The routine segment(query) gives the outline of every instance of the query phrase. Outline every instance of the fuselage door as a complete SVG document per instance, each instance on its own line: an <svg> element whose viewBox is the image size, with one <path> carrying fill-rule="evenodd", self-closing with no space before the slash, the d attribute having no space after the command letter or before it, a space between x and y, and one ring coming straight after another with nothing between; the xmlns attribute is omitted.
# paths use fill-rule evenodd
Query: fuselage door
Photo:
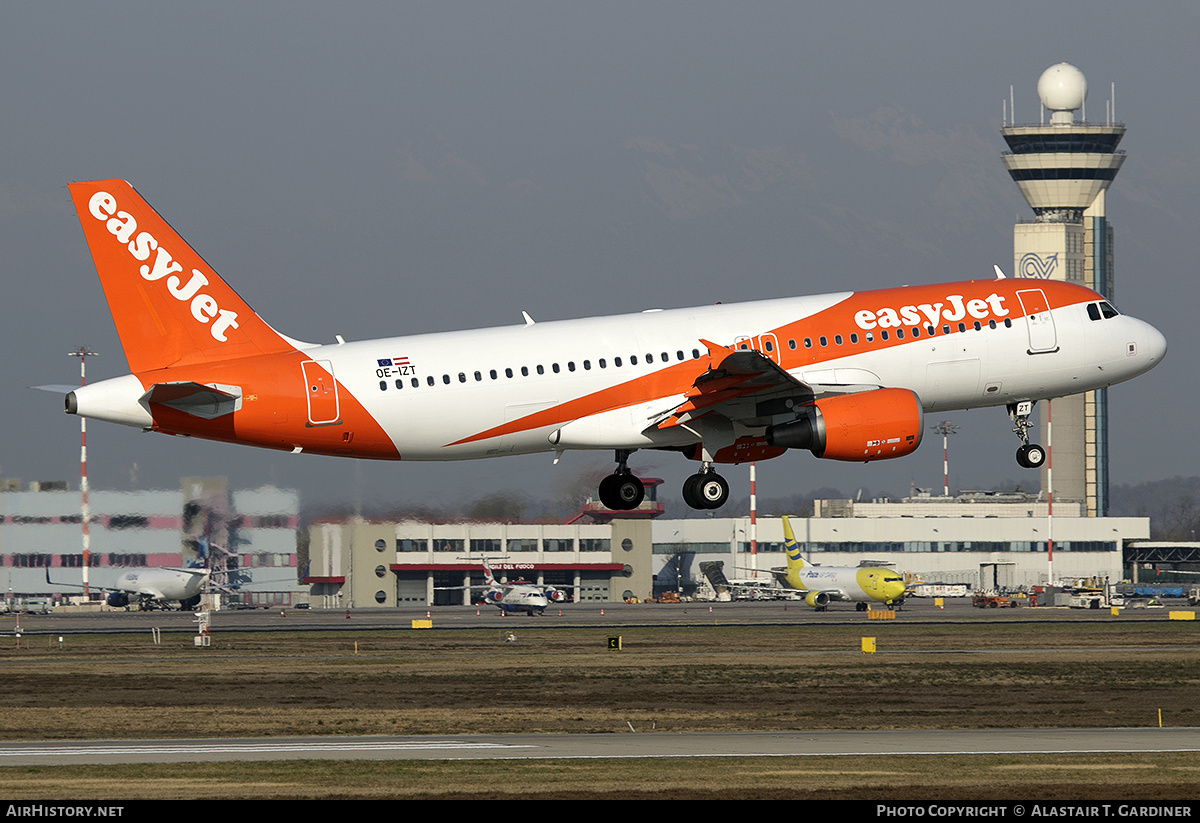
<svg viewBox="0 0 1200 823"><path fill-rule="evenodd" d="M336 381L332 374L332 365L330 361L306 361L301 364L305 381L309 425L329 425L339 421L339 406Z"/></svg>
<svg viewBox="0 0 1200 823"><path fill-rule="evenodd" d="M1026 318L1029 338L1029 353L1044 353L1057 351L1057 340L1054 322L1045 294L1041 289L1018 290L1017 294Z"/></svg>

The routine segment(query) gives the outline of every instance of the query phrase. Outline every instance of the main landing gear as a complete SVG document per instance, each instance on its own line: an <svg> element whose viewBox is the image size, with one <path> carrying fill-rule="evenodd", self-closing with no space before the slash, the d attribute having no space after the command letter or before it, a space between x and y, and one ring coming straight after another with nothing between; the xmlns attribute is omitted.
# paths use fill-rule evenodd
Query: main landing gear
<svg viewBox="0 0 1200 823"><path fill-rule="evenodd" d="M682 493L685 503L695 509L717 509L724 505L729 496L729 486L726 480L714 471L711 466L707 466L699 472L691 476L684 482Z"/></svg>
<svg viewBox="0 0 1200 823"><path fill-rule="evenodd" d="M1030 400L1008 405L1009 416L1014 422L1013 432L1022 440L1022 446L1016 451L1016 461L1022 468L1040 468L1046 460L1046 451L1039 445L1029 443L1029 430L1034 424L1029 420L1034 404Z"/></svg>
<svg viewBox="0 0 1200 823"><path fill-rule="evenodd" d="M643 483L627 468L627 460L632 450L616 450L616 458L618 465L616 471L602 480L599 486L599 495L601 503L611 510L620 511L632 510L638 507L644 499L645 491Z"/></svg>
<svg viewBox="0 0 1200 823"><path fill-rule="evenodd" d="M633 450L616 450L617 467L613 474L606 476L599 484L599 497L602 504L611 510L624 511L635 509L642 503L645 493L643 482L628 469L627 460ZM693 509L711 510L719 508L725 504L729 497L729 486L727 481L712 468L711 464L705 463L701 471L689 477L683 485L683 499Z"/></svg>

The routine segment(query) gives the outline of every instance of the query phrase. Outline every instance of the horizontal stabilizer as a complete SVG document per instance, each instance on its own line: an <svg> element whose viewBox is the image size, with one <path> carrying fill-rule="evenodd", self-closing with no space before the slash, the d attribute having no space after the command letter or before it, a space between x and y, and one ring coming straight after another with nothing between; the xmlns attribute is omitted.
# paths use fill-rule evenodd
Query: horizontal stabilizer
<svg viewBox="0 0 1200 823"><path fill-rule="evenodd" d="M187 414L206 419L212 419L229 414L241 408L241 391L239 387L198 384L194 382L155 383L139 400L147 408L152 404L165 406Z"/></svg>

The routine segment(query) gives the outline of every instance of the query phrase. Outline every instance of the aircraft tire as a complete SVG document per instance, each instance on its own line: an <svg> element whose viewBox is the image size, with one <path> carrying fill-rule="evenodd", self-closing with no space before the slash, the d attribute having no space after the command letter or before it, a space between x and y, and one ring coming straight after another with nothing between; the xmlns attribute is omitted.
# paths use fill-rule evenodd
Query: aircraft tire
<svg viewBox="0 0 1200 823"><path fill-rule="evenodd" d="M640 479L631 474L619 476L621 481L616 485L617 495L621 504L621 510L631 510L637 508L645 498L645 488Z"/></svg>
<svg viewBox="0 0 1200 823"><path fill-rule="evenodd" d="M1046 452L1040 445L1034 444L1029 444L1026 448L1025 460L1030 468L1040 468L1046 460Z"/></svg>
<svg viewBox="0 0 1200 823"><path fill-rule="evenodd" d="M683 485L682 494L685 503L690 507L694 509L701 510L706 508L704 503L700 497L697 490L697 485L703 478L703 474L694 474L686 479Z"/></svg>
<svg viewBox="0 0 1200 823"><path fill-rule="evenodd" d="M1040 445L1034 444L1022 445L1017 451L1016 456L1017 463L1024 468L1040 468L1046 459L1046 452Z"/></svg>
<svg viewBox="0 0 1200 823"><path fill-rule="evenodd" d="M696 495L704 509L718 509L726 503L729 496L729 487L727 482L721 475L711 471L697 476L699 479L695 486Z"/></svg>
<svg viewBox="0 0 1200 823"><path fill-rule="evenodd" d="M619 481L619 476L615 474L611 474L602 479L599 485L598 493L601 503L607 508L614 510L619 510L620 501L617 495L616 489L616 485Z"/></svg>

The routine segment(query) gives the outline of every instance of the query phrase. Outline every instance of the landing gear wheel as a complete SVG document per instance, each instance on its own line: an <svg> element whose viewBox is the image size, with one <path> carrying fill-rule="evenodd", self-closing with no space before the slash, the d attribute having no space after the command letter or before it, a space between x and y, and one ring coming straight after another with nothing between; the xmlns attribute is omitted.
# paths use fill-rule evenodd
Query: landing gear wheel
<svg viewBox="0 0 1200 823"><path fill-rule="evenodd" d="M645 491L643 483L635 475L628 473L623 474L615 473L604 477L599 486L599 496L603 506L616 511L625 511L637 508L644 499Z"/></svg>
<svg viewBox="0 0 1200 823"><path fill-rule="evenodd" d="M1036 444L1029 444L1021 446L1017 451L1016 456L1017 463L1024 468L1038 468L1046 461L1046 453L1044 449Z"/></svg>
<svg viewBox="0 0 1200 823"><path fill-rule="evenodd" d="M719 508L727 502L729 495L729 487L727 481L717 473L711 470L706 472L701 472L691 476L685 481L683 488L684 501L692 508L710 510Z"/></svg>

